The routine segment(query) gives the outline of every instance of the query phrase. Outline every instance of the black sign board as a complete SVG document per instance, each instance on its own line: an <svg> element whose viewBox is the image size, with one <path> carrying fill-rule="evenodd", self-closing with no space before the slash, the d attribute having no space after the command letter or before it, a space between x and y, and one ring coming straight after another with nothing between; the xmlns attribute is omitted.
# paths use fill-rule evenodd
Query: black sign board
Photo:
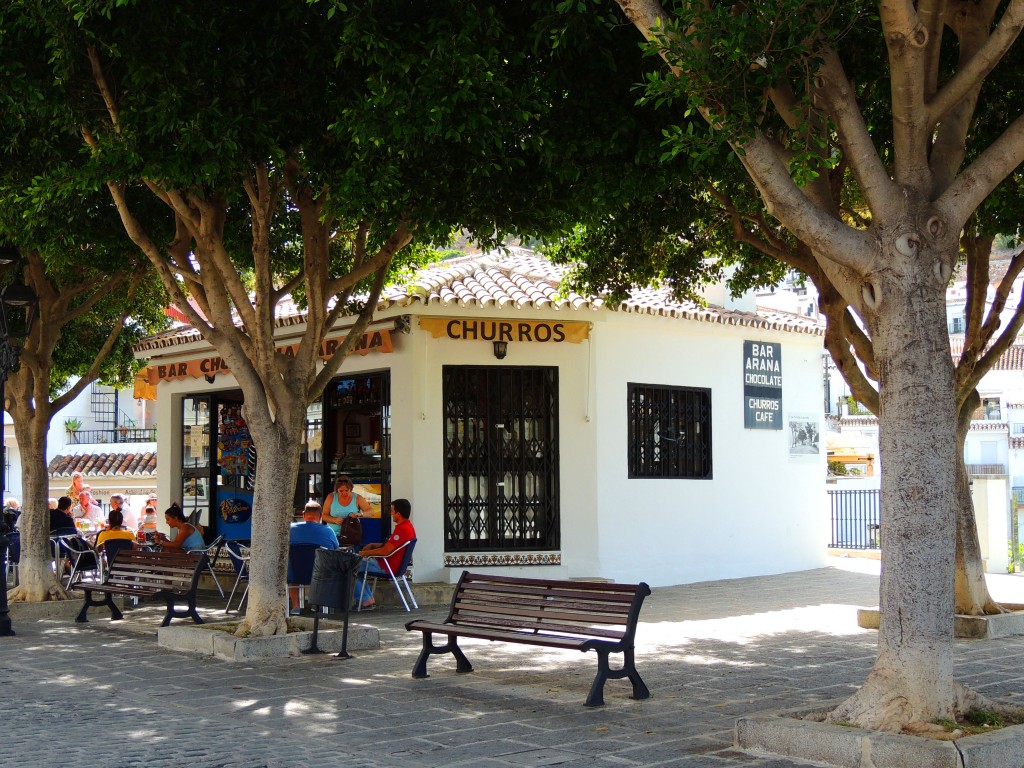
<svg viewBox="0 0 1024 768"><path fill-rule="evenodd" d="M782 393L781 344L752 341L744 341L743 364L744 386L744 426L748 429L762 429L779 430L783 429Z"/></svg>

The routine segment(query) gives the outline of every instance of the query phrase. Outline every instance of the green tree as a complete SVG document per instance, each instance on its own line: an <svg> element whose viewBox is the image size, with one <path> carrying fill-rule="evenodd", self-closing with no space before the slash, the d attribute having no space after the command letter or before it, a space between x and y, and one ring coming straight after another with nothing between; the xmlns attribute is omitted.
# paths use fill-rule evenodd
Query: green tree
<svg viewBox="0 0 1024 768"><path fill-rule="evenodd" d="M8 251L19 260L14 279L22 280L38 296L37 317L25 337L19 364L6 381L4 409L11 414L20 449L24 495L20 523L22 550L18 586L9 594L12 601L38 601L66 597L51 568L48 507L47 437L52 418L96 380L130 387L137 367L130 347L137 340L167 324L162 311L164 293L141 254L122 238L113 243L84 239L88 233L98 234L97 222L71 211L53 208L48 215L49 225L34 233L19 225L25 202L10 185L9 174L0 183L0 232L5 240L19 244ZM106 232L116 223L111 205L106 204Z"/></svg>
<svg viewBox="0 0 1024 768"><path fill-rule="evenodd" d="M1024 3L833 3L791 0L741 6L721 3L663 5L655 0L620 0L618 4L669 68L648 78L648 97L667 103L682 101L705 125L669 132L672 151L687 154L696 166L716 161L718 142L724 142L757 191L762 209L748 193L737 209L777 227L778 242L801 256L803 273L821 280L822 304L831 321L826 344L852 385L860 376L848 347L853 346L878 384L883 509L881 615L878 658L864 685L829 716L867 727L898 730L909 723L953 717L978 697L953 679L952 662L957 481L947 469L960 461L955 429L962 407L946 331L945 288L959 257L961 232L1024 158L1024 121L1010 99L999 100L1006 110L979 109L986 84L1014 71ZM982 114L992 123L987 131L976 131ZM879 66L887 66L887 80L870 75Z"/></svg>
<svg viewBox="0 0 1024 768"><path fill-rule="evenodd" d="M83 148L39 175L36 197L76 196L98 184L106 187L131 240L145 253L172 299L224 358L245 394L245 414L258 452L279 459L258 464L253 511L253 562L247 615L239 632L283 633L288 526L306 407L322 390L368 322L388 275L461 228L482 243L495 243L510 231L551 231L580 208L593 205L597 188L614 200L638 157L656 158L650 127L619 116L633 101L634 72L612 67L618 58L635 60L636 50L628 29L611 35L576 16L554 31L532 6L517 3L484 5L468 14L464 3L373 1L354 5L300 0L206 3L189 0L158 8L149 2L81 1L57 7L14 1L0 20L4 36L0 67L13 94L4 128L18 135L33 131L79 137ZM308 313L296 355L286 356L274 350L275 311L289 296L298 300ZM344 345L325 366L317 355L325 334L346 314L355 319ZM584 75L596 55L610 67L599 83Z"/></svg>

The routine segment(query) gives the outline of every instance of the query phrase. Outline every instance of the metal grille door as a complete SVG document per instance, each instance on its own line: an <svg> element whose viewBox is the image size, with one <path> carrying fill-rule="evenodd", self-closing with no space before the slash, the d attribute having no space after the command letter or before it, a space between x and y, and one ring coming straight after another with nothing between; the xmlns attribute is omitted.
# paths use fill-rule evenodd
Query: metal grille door
<svg viewBox="0 0 1024 768"><path fill-rule="evenodd" d="M490 367L445 366L443 372L444 421L444 462L446 479L445 516L446 552L467 551L537 550L559 548L558 385L557 369L544 367Z"/></svg>

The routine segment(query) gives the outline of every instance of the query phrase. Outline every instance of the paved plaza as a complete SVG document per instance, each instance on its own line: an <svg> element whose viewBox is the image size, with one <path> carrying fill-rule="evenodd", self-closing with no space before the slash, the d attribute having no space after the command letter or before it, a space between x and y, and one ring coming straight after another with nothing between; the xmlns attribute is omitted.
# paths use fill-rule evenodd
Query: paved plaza
<svg viewBox="0 0 1024 768"><path fill-rule="evenodd" d="M831 567L805 572L655 589L645 604L638 633L637 666L653 694L648 701L631 701L628 681L608 681L603 709L582 706L596 669L596 655L465 640L463 646L477 671L458 676L449 657L432 657L429 680L410 678L420 635L403 631L410 614L395 609L352 617L380 627L381 649L356 652L348 661L325 655L242 664L178 654L156 646L157 611L138 611L112 625L98 609L87 626L65 619L15 622L16 637L0 638L0 749L2 766L153 766L274 768L297 766L434 766L619 768L623 766L768 767L799 765L793 761L742 754L732 748L734 721L738 716L831 701L851 693L874 662L875 633L856 627L856 608L877 605L877 562L834 560ZM958 678L996 699L1024 703L1024 641L1023 637L957 643ZM990 578L996 599L1024 604L1024 576ZM415 613L442 618L445 610L435 606ZM213 618L224 601L210 601L206 615Z"/></svg>

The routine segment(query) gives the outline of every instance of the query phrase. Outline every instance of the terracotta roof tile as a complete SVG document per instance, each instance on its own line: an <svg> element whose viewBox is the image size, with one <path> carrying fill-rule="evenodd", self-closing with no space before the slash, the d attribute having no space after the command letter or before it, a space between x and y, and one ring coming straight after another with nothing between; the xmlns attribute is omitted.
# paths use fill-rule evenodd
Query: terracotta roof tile
<svg viewBox="0 0 1024 768"><path fill-rule="evenodd" d="M405 284L388 286L382 293L378 310L419 304L445 306L456 304L462 306L566 309L575 311L609 309L600 297L567 292L562 295L562 282L569 268L553 264L543 256L525 248L511 248L506 251L460 257L418 270ZM634 291L616 311L823 336L823 325L814 319L777 310L737 311L711 305L705 306L673 300L665 288L645 288ZM199 340L199 333L192 328L182 327L148 337L134 347L138 353L151 352ZM277 326L292 325L305 321L303 313L290 301L283 301L276 309Z"/></svg>
<svg viewBox="0 0 1024 768"><path fill-rule="evenodd" d="M119 453L60 455L55 456L47 466L50 478L69 477L77 470L86 476L101 477L126 476L156 476L157 458L155 451L135 454L129 453Z"/></svg>

